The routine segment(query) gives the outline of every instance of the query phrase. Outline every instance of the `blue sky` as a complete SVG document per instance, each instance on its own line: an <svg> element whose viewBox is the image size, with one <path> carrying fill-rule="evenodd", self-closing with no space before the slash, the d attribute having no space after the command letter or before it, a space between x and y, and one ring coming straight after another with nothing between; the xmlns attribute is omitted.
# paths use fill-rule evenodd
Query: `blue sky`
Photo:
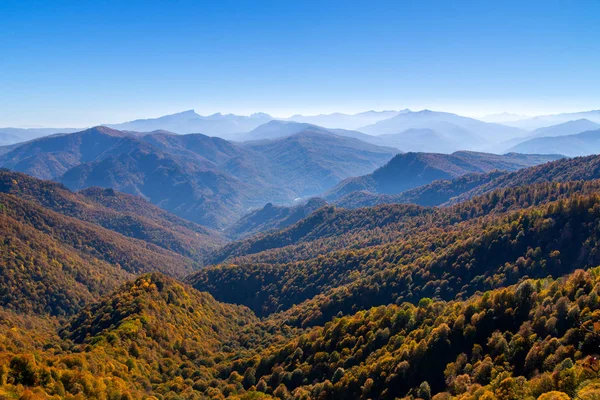
<svg viewBox="0 0 600 400"><path fill-rule="evenodd" d="M1 0L0 5L0 126L83 126L156 116L194 108L198 113L229 112L247 114L261 110L282 117L293 113L356 112L371 109L427 108L477 115L506 111L533 114L600 108L600 1L361 1L134 1L53 1Z"/></svg>

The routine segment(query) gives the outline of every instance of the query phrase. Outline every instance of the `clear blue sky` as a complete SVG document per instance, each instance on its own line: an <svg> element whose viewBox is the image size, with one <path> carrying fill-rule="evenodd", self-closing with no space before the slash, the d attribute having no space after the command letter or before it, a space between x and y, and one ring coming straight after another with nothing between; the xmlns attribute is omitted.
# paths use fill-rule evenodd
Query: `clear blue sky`
<svg viewBox="0 0 600 400"><path fill-rule="evenodd" d="M246 114L260 110L282 117L296 112L309 113L399 108L432 108L477 115L503 111L537 113L600 108L600 1L486 1L257 1L107 1L53 1L1 0L0 5L0 126L82 126L156 116L193 108L199 113L230 112Z"/></svg>

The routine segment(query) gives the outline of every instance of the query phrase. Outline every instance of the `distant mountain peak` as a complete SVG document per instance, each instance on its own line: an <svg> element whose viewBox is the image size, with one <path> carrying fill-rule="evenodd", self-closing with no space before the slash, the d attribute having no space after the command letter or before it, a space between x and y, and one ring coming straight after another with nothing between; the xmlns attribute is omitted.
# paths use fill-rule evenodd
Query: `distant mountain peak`
<svg viewBox="0 0 600 400"><path fill-rule="evenodd" d="M190 109L190 110L183 111L181 112L168 115L165 116L169 117L173 117L177 116L181 117L194 118L201 117L200 115L196 113L194 109Z"/></svg>
<svg viewBox="0 0 600 400"><path fill-rule="evenodd" d="M81 133L79 134L95 133L99 133L112 136L119 136L117 137L129 136L129 134L125 132L118 130L102 125L98 126L97 126L86 129L78 133Z"/></svg>
<svg viewBox="0 0 600 400"><path fill-rule="evenodd" d="M261 112L257 112L250 115L250 118L266 118L270 119L272 118L269 114Z"/></svg>

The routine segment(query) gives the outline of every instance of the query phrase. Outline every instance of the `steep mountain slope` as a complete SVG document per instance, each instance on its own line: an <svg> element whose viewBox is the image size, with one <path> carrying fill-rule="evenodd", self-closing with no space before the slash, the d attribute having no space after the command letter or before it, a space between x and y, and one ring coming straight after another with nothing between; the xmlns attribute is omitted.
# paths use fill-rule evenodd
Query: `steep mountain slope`
<svg viewBox="0 0 600 400"><path fill-rule="evenodd" d="M90 188L80 193L73 193L61 185L53 182L40 180L21 173L0 171L0 192L11 194L33 202L43 207L77 219L95 224L129 237L140 239L197 261L201 262L206 255L226 241L219 234L195 223L182 219L159 208L138 197L116 192L111 189Z"/></svg>
<svg viewBox="0 0 600 400"><path fill-rule="evenodd" d="M55 194L56 184L42 183L37 193L27 191L35 186L30 184L24 191L13 187L0 194L0 211L2 259L0 271L0 305L16 311L42 313L57 315L72 314L84 304L113 289L116 285L135 274L152 271L161 271L169 275L182 277L199 266L192 260L167 249L165 244L175 242L167 237L156 239L164 247L123 235L95 224L54 211L41 204L48 203L66 214L86 216L91 220L97 219L105 222L112 215L105 210L83 210L89 203L80 202L78 196ZM18 181L12 185L26 184L24 177L17 177ZM126 226L115 219L117 227L122 231Z"/></svg>
<svg viewBox="0 0 600 400"><path fill-rule="evenodd" d="M115 288L118 283L133 276L117 265L83 251L79 251L71 246L69 242L48 233L25 220L22 214L26 210L31 217L35 217L37 209L18 199L0 193L0 305L7 309L27 313L58 315L71 314L99 296ZM88 242L85 237L83 241L90 243L100 249L100 243ZM70 224L69 229L75 228Z"/></svg>
<svg viewBox="0 0 600 400"><path fill-rule="evenodd" d="M394 195L378 195L362 192L354 192L331 203L338 206L347 208L368 207L381 204L383 206L360 210L341 210L330 206L321 209L290 227L278 231L262 234L237 242L230 243L215 253L211 259L214 264L227 259L245 258L254 262L260 262L272 260L307 258L313 257L316 251L324 252L342 248L355 240L354 235L370 237L360 244L379 244L393 240L405 232L414 221L410 221L416 215L429 215L433 210L409 205L384 205L398 203L414 203L426 206L448 206L467 201L477 196L484 195L488 196L496 190L503 190L513 188L518 192L519 188L534 185L545 185L550 182L557 187L562 196L574 192L592 193L595 183L585 183L600 179L600 156L590 156L570 159L565 158L512 172L493 171L485 174L468 174L449 180L440 180ZM534 194L521 205L526 207L541 201L538 194ZM399 221L409 221L407 225L403 223L390 232L385 226ZM271 249L278 249L287 246L292 246L281 254ZM375 219L372 214L376 210L383 214ZM544 190L534 186L532 191L539 190L543 195ZM494 204L506 204L496 199ZM390 210L394 210L393 217L389 217ZM581 188L582 181L585 187ZM426 225L432 224L429 220ZM510 203L510 198L505 202ZM568 182L580 182L575 184Z"/></svg>
<svg viewBox="0 0 600 400"><path fill-rule="evenodd" d="M457 141L463 145L463 149L475 149L488 142L500 142L515 137L524 136L525 132L519 129L498 124L488 123L454 114L427 110L402 113L388 119L357 129L360 131L371 135L394 134L411 129L432 129L449 138Z"/></svg>
<svg viewBox="0 0 600 400"><path fill-rule="evenodd" d="M385 165L368 175L346 179L326 193L325 198L329 200L334 200L356 191L365 191L377 194L395 194L439 180L448 179L475 172L488 172L494 170L513 170L554 160L561 157L556 155L528 155L511 153L504 155L497 155L485 153L465 152L456 152L450 155L430 153L408 153L398 155Z"/></svg>
<svg viewBox="0 0 600 400"><path fill-rule="evenodd" d="M250 186L217 169L206 169L205 165L186 160L157 150L151 146L136 141L135 145L129 150L125 148L114 154L97 161L79 164L66 172L59 180L71 189L78 190L93 186L109 188L144 197L153 203L184 218L209 226L218 227L234 217L236 210L241 210L243 195L251 190Z"/></svg>
<svg viewBox="0 0 600 400"><path fill-rule="evenodd" d="M108 149L120 142L124 138L132 135L104 127L95 127L80 132L46 137L23 144L0 156L0 163L2 167L26 173L44 179L52 179L62 174L71 168L83 162L88 162L94 160Z"/></svg>
<svg viewBox="0 0 600 400"><path fill-rule="evenodd" d="M469 174L449 180L440 180L394 195L384 195L365 192L353 192L332 203L342 207L350 208L397 203L413 203L430 206L455 204L497 189L509 188L547 182L565 182L581 180L588 181L600 178L600 172L598 164L600 160L599 156L589 156L570 159L565 158L536 166L525 168L512 172L493 171L485 174Z"/></svg>
<svg viewBox="0 0 600 400"><path fill-rule="evenodd" d="M218 113L208 116L202 116L194 112L194 109L182 112L164 116L158 118L144 119L137 120L116 124L107 124L105 125L114 129L143 132L150 132L158 130L164 130L181 134L192 133L201 133L212 136L232 137L236 134L250 131L258 126L267 122L273 118L268 115L260 113L249 116L241 116L230 114L225 115Z"/></svg>
<svg viewBox="0 0 600 400"><path fill-rule="evenodd" d="M552 137L541 137L528 140L517 145L511 148L510 151L519 152L534 152L538 154L554 154L555 151L560 151L560 153L570 157L582 156L600 153L600 129L597 130L584 132L572 135Z"/></svg>
<svg viewBox="0 0 600 400"><path fill-rule="evenodd" d="M556 164L552 162L547 163L535 173L531 173L525 168L514 173L496 170L486 173L467 173L451 179L439 179L427 184L393 194L374 193L364 189L353 190L354 178L343 182L350 182L349 186L352 190L339 198L332 193L329 203L339 207L351 209L362 207L370 207L385 204L412 203L424 206L436 206L455 203L462 200L466 200L477 194L486 193L496 188L511 187L552 180L563 181L575 179L575 175L565 176L551 172L556 168L561 169L570 161L563 159ZM498 156L491 155L490 159L500 168L515 169L521 162L525 165L530 162L535 164L545 158L532 155L509 154L504 156ZM278 207L277 210L268 207L261 212L256 212L256 216L260 216L262 225L258 225L256 232L263 232L274 225L280 223L280 215L286 215L293 211L293 207ZM454 154L476 166L475 170L490 168L484 163L485 155L479 153L459 152ZM573 165L569 167L576 171L580 170L589 161L583 160L580 165ZM579 171L581 179L595 179L595 174L590 175L586 173ZM249 214L247 218L254 218L254 214ZM243 225L247 223L242 220L239 224ZM320 206L327 205L320 202Z"/></svg>
<svg viewBox="0 0 600 400"><path fill-rule="evenodd" d="M56 262L71 262L73 255L60 254L39 273L26 264L43 248L38 241L25 239L32 252L17 258L18 248L0 252L16 260L14 288L31 289L51 281L49 295L70 289L67 299L78 300L67 314L78 312L68 321L38 315L26 317L0 307L0 355L1 371L0 395L10 398L87 398L91 399L196 398L361 398L479 399L483 398L546 399L578 397L591 400L598 396L596 351L600 343L599 292L600 180L556 183L548 182L498 190L451 207L433 208L397 205L349 210L323 207L287 228L250 238L234 263L209 267L186 278L197 288L213 294L203 293L158 273L144 274L97 300L104 288L88 293L47 278L50 271L67 274L78 268L56 269ZM529 176L547 172L565 179L595 168L593 156L583 164L582 159L564 160L530 169ZM2 210L12 217L18 207L28 210L22 218L24 224L38 224L52 212L32 212L37 204L18 198ZM63 246L71 231L63 229L58 215L42 233L62 240L58 246L86 255L74 240ZM29 296L38 313L44 314L45 296ZM97 269L84 267L81 280L90 278ZM246 305L265 318L260 320L245 306L220 303L218 300ZM126 199L120 199L114 209L128 209ZM17 290L0 291L16 299ZM14 233L4 244L23 237ZM22 304L11 299L7 306Z"/></svg>
<svg viewBox="0 0 600 400"><path fill-rule="evenodd" d="M291 261L312 258L318 255L345 248L358 248L392 241L411 227L417 220L413 217L431 215L434 210L411 204L383 205L378 207L349 210L328 206L322 207L296 223L283 229L265 232L229 244L215 252L210 260L214 265L225 261L237 263L264 263L279 262L283 260ZM359 242L356 238L364 238Z"/></svg>

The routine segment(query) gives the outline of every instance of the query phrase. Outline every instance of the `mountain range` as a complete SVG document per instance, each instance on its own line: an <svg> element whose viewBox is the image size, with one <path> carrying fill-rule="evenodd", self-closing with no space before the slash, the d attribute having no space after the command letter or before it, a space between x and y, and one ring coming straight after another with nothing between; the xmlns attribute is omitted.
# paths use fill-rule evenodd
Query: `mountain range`
<svg viewBox="0 0 600 400"><path fill-rule="evenodd" d="M367 199L359 208L328 204L318 197L288 208L272 204L257 208L221 233L163 210L140 197L109 188L91 187L75 193L61 184L10 171L0 171L0 319L0 395L9 398L236 398L245 399L294 398L469 399L486 398L593 399L600 391L595 383L599 296L600 156L560 158L553 156L461 152L450 154L400 153L382 168L389 179L427 177L433 168L449 177L391 195L353 191L336 201ZM292 148L291 164L302 165L309 153L322 168L347 170L349 158L362 154L366 144L352 138L308 130L292 136L237 143L202 135L142 134L115 131L105 127L26 143L37 156L22 164L35 170L53 166L60 177L90 168L85 180L114 176L146 189L139 179L149 165L153 182L207 170L234 171L248 181L252 175L265 177L261 155L276 165L284 179L301 180L279 157ZM366 204L380 196L412 204ZM25 158L26 148L18 149L11 157ZM427 173L409 174L414 163Z"/></svg>
<svg viewBox="0 0 600 400"><path fill-rule="evenodd" d="M431 153L407 153L397 155L385 165L379 168L370 174L358 177L348 178L329 190L324 196L328 200L335 200L353 192L366 191L375 194L398 194L407 190L428 184L437 180L446 180L472 173L489 172L495 170L513 171L525 167L539 164L558 159L561 155L531 155L512 153L500 156L486 153L466 152L456 152L451 155Z"/></svg>
<svg viewBox="0 0 600 400"><path fill-rule="evenodd" d="M600 123L600 110L591 110L589 111L585 111L569 113L564 113L545 115L526 118L519 118L512 121L504 121L503 124L529 130L537 129L563 123L570 121L582 119L587 119L596 123Z"/></svg>
<svg viewBox="0 0 600 400"><path fill-rule="evenodd" d="M270 201L290 202L297 198L319 194L338 183L342 179L371 171L391 159L397 150L370 144L322 130L315 131L308 128L293 135L277 139L236 144L222 139L199 134L177 135L161 131L148 134L140 134L115 130L105 127L98 127L75 133L41 138L16 147L0 156L0 166L45 179L53 179L61 182L71 189L78 190L93 186L107 187L143 197L164 209L201 224L217 228L221 228L237 219L249 208L262 206Z"/></svg>
<svg viewBox="0 0 600 400"><path fill-rule="evenodd" d="M79 130L75 128L0 128L0 147L38 138L41 137L59 133L71 133Z"/></svg>
<svg viewBox="0 0 600 400"><path fill-rule="evenodd" d="M585 131L580 133L556 136L551 136L537 137L523 142L511 148L510 151L525 153L533 152L540 154L549 154L559 150L561 154L572 157L596 154L600 153L600 129Z"/></svg>
<svg viewBox="0 0 600 400"><path fill-rule="evenodd" d="M249 116L240 116L232 114L224 114L218 113L207 116L202 116L198 114L193 110L188 110L179 113L148 119L142 119L116 124L107 124L108 127L119 130L143 132L149 132L159 130L164 130L176 133L184 134L191 133L201 133L212 136L228 136L246 132L251 130L273 119L272 117L267 114L261 113L253 114Z"/></svg>
<svg viewBox="0 0 600 400"><path fill-rule="evenodd" d="M570 135L596 129L600 124L600 114L596 111L529 117L505 113L476 119L445 112L426 110L416 111L407 110L371 111L354 114L335 113L310 116L296 115L286 118L275 118L262 112L246 116L219 113L203 116L191 110L159 117L105 125L110 128L131 133L164 131L182 134L199 133L209 136L215 136L238 142L276 138L289 136L307 129L320 130L342 136L350 137L381 146L393 147L401 151L437 152L449 154L460 150L483 151L501 154L523 142L537 137ZM0 128L0 154L7 152L10 145L58 133L71 133L79 130L71 128Z"/></svg>
<svg viewBox="0 0 600 400"><path fill-rule="evenodd" d="M334 113L330 114L323 114L311 116L295 115L285 120L303 123L307 123L321 126L332 129L336 128L339 129L356 130L361 127L394 117L399 114L411 112L410 110L406 109L404 110L396 111L392 110L380 111L368 111L355 114Z"/></svg>
<svg viewBox="0 0 600 400"><path fill-rule="evenodd" d="M412 129L421 129L426 128L434 130L446 138L471 147L481 146L485 143L495 143L521 136L525 136L527 132L520 129L493 123L488 123L471 118L464 117L450 113L424 110L422 111L401 113L391 118L357 129L362 132L373 135L396 134Z"/></svg>

